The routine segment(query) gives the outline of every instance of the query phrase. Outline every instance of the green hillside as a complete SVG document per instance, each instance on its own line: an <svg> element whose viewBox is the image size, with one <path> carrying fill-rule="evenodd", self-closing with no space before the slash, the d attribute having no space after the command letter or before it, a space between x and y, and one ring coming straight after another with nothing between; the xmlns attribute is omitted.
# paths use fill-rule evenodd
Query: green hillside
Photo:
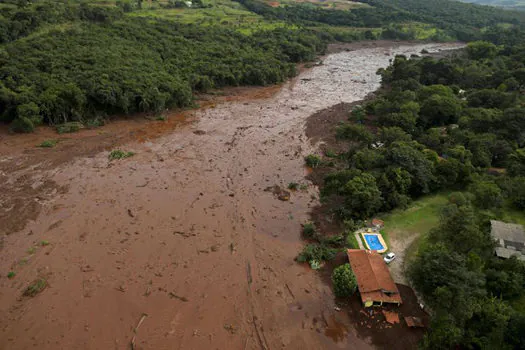
<svg viewBox="0 0 525 350"><path fill-rule="evenodd" d="M462 0L462 1L475 4L493 6L501 7L509 9L525 11L525 1L523 0Z"/></svg>
<svg viewBox="0 0 525 350"><path fill-rule="evenodd" d="M57 124L70 121L87 122L91 119L144 111L158 113L167 108L191 106L194 92L227 86L272 84L280 82L295 74L295 63L313 60L329 42L382 39L447 41L456 40L470 41L484 39L498 43L518 41L525 18L525 13L507 11L446 0L425 1L413 0L361 0L357 2L306 0L302 1L220 0L116 0L4 0L0 6L0 121L11 123L14 131L30 131L40 123Z"/></svg>

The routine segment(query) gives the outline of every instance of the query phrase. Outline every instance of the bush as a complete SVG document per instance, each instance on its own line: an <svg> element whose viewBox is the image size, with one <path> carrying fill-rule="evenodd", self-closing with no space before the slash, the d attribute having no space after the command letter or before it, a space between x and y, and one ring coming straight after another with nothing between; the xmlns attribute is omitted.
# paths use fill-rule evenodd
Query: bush
<svg viewBox="0 0 525 350"><path fill-rule="evenodd" d="M296 260L299 262L309 262L314 260L319 261L325 261L332 260L335 256L338 250L323 245L315 244L308 244L298 256Z"/></svg>
<svg viewBox="0 0 525 350"><path fill-rule="evenodd" d="M312 154L305 157L305 161L306 165L312 168L316 168L320 166L322 163L322 159L317 155Z"/></svg>
<svg viewBox="0 0 525 350"><path fill-rule="evenodd" d="M100 127L105 125L106 123L105 119L101 117L95 117L95 118L87 120L86 123L87 128L91 129Z"/></svg>
<svg viewBox="0 0 525 350"><path fill-rule="evenodd" d="M323 245L325 245L333 247L343 247L345 243L345 237L342 235L333 235L331 236L324 236L319 238L319 242Z"/></svg>
<svg viewBox="0 0 525 350"><path fill-rule="evenodd" d="M333 271L332 275L332 279L334 294L338 297L348 297L352 295L356 291L357 287L357 283L356 278L348 263L338 267Z"/></svg>
<svg viewBox="0 0 525 350"><path fill-rule="evenodd" d="M110 161L113 160L117 160L127 158L132 156L136 153L132 152L125 152L119 149L111 151L111 152L108 157Z"/></svg>
<svg viewBox="0 0 525 350"><path fill-rule="evenodd" d="M303 225L303 236L308 239L314 238L317 234L317 230L315 224L311 222L308 222Z"/></svg>
<svg viewBox="0 0 525 350"><path fill-rule="evenodd" d="M59 134L70 133L76 132L85 127L84 126L83 124L79 122L67 122L69 123L60 124L56 126L56 130Z"/></svg>
<svg viewBox="0 0 525 350"><path fill-rule="evenodd" d="M292 182L288 184L288 189L295 191L296 190L299 188L299 184L296 182Z"/></svg>
<svg viewBox="0 0 525 350"><path fill-rule="evenodd" d="M58 140L52 139L48 140L46 140L39 144L38 147L47 148L51 148L55 146L58 142Z"/></svg>
<svg viewBox="0 0 525 350"><path fill-rule="evenodd" d="M14 119L10 126L10 130L13 132L20 133L29 133L34 131L35 126L33 122L29 119L27 118L23 118L19 117L19 118Z"/></svg>

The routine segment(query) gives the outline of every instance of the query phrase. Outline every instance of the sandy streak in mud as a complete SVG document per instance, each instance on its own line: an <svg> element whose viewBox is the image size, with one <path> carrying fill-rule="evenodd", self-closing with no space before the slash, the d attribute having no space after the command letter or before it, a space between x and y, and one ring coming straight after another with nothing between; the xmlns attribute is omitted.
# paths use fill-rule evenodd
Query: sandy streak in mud
<svg viewBox="0 0 525 350"><path fill-rule="evenodd" d="M126 160L110 163L105 152L62 165L50 172L33 174L41 179L51 179L70 188L45 203L41 214L21 232L6 236L0 262L3 272L16 268L17 276L14 280L0 279L0 349L126 349L134 334L133 330L143 313L148 314L136 335L136 348L141 349L272 349L370 348L366 342L358 338L345 315L334 312L332 293L314 271L293 261L302 244L299 225L307 219L309 209L317 203L315 188L293 194L290 202L281 202L264 189L275 184L285 186L291 181L304 182L303 156L311 151L303 131L306 118L316 111L338 103L359 100L379 86L378 68L385 67L394 54L408 54L455 47L451 45L416 45L391 48L373 48L333 54L325 58L324 64L302 74L293 85L287 83L275 97L259 101L226 103L196 113L197 123L149 142L126 144L121 149L136 151L137 155ZM50 287L33 299L19 298L23 290L36 276L47 276ZM51 246L41 247L23 264L13 264L28 256L27 249L40 240L51 241Z"/></svg>

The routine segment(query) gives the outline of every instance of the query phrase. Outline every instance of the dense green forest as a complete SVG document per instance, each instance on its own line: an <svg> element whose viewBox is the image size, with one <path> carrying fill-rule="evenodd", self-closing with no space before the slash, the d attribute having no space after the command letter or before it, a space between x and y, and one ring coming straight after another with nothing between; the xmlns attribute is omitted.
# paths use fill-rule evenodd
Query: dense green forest
<svg viewBox="0 0 525 350"><path fill-rule="evenodd" d="M525 345L525 263L516 259L500 260L494 256L494 243L490 235L490 220L500 218L508 211L522 212L525 208L525 52L523 43L507 46L497 46L488 42L472 42L464 52L442 59L397 56L389 67L378 72L382 77L382 88L374 99L354 108L348 121L338 126L335 132L340 139L348 140L349 146L345 152L317 161L329 171L321 191L323 203L330 203L344 226L351 227L361 220L397 208L406 208L412 200L426 194L442 191L452 192L437 227L433 229L420 245L418 255L408 268L408 276L431 310L433 317L430 329L424 340L423 348L510 349L523 349ZM345 242L345 237L317 238L320 244L307 246L299 259L331 259L334 255L334 246Z"/></svg>
<svg viewBox="0 0 525 350"><path fill-rule="evenodd" d="M525 11L525 1L523 0L459 0L468 3L472 3L482 5L494 6L506 8L508 9L519 10Z"/></svg>
<svg viewBox="0 0 525 350"><path fill-rule="evenodd" d="M483 39L502 44L520 37L525 14L498 10L487 11L485 7L464 4L448 0L432 1L397 0L393 1L361 0L362 6L325 8L312 3L306 4L287 2L275 8L259 0L229 0L193 1L190 8L185 2L173 0L142 1L138 0L123 0L103 2L72 0L6 0L0 4L0 120L10 124L13 131L28 132L41 123L54 125L70 121L84 122L117 114L130 114L141 111L159 113L167 108L192 106L194 93L224 86L274 84L294 75L296 62L313 60L330 42L370 39L476 40Z"/></svg>

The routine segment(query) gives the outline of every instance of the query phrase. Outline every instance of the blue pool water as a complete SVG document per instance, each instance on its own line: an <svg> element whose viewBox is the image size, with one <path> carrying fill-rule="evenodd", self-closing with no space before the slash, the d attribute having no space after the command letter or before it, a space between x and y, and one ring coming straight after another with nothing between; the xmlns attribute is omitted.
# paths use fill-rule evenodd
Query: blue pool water
<svg viewBox="0 0 525 350"><path fill-rule="evenodd" d="M381 243L376 235L369 235L365 234L364 236L367 243L371 250L377 250L379 251L384 249L383 245Z"/></svg>

